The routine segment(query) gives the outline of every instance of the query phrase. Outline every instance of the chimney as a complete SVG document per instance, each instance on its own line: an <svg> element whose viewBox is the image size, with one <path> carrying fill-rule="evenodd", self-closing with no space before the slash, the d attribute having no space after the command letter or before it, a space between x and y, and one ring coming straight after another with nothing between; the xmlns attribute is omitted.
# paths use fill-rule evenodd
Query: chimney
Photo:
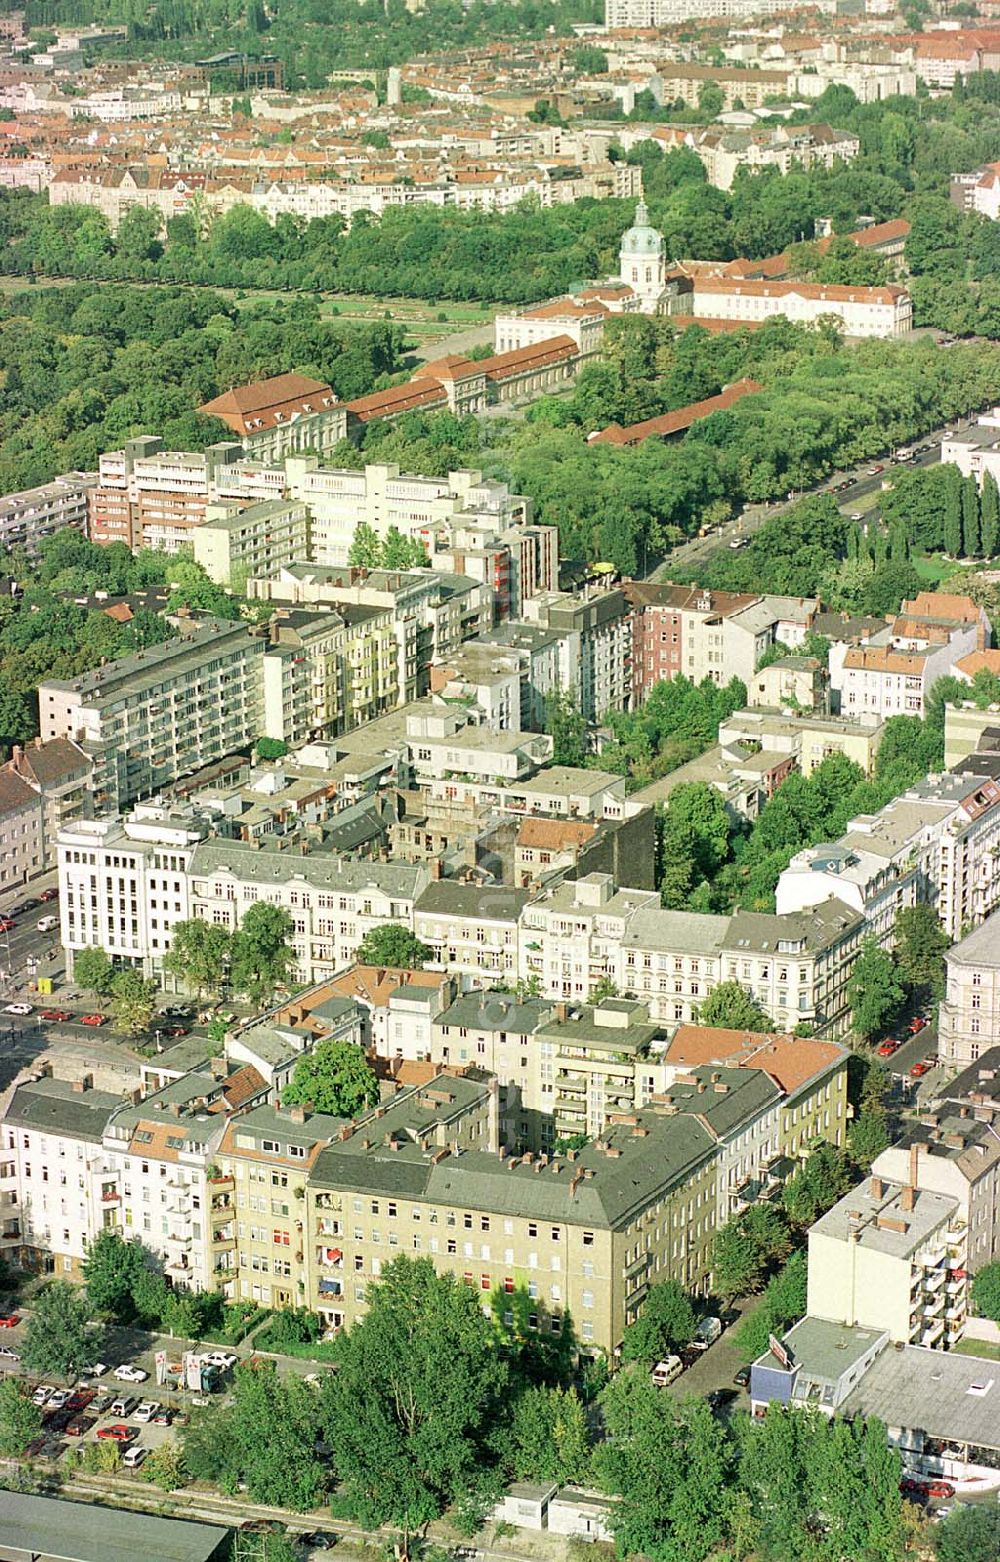
<svg viewBox="0 0 1000 1562"><path fill-rule="evenodd" d="M180 1102L176 1101L169 1102L169 1112L175 1117L180 1117L182 1110L182 1106Z"/></svg>
<svg viewBox="0 0 1000 1562"><path fill-rule="evenodd" d="M870 1195L873 1201L881 1201L885 1195L885 1185L881 1177L873 1175L871 1181Z"/></svg>
<svg viewBox="0 0 1000 1562"><path fill-rule="evenodd" d="M498 1159L502 1162L507 1158L508 1152L508 1147L504 1144L500 1144L498 1151Z"/></svg>
<svg viewBox="0 0 1000 1562"><path fill-rule="evenodd" d="M568 1004L562 1001L555 1004L555 1018L557 1023L565 1023L568 1019Z"/></svg>
<svg viewBox="0 0 1000 1562"><path fill-rule="evenodd" d="M901 1190L900 1199L900 1208L906 1212L912 1212L914 1208L916 1192L912 1185L907 1185Z"/></svg>
<svg viewBox="0 0 1000 1562"><path fill-rule="evenodd" d="M209 1067L213 1080L221 1081L227 1077L228 1069L227 1060L223 1057L214 1057L209 1060Z"/></svg>
<svg viewBox="0 0 1000 1562"><path fill-rule="evenodd" d="M911 1145L910 1154L909 1181L912 1187L918 1186L918 1166L920 1145L916 1141Z"/></svg>
<svg viewBox="0 0 1000 1562"><path fill-rule="evenodd" d="M450 1153L448 1147L442 1147L433 1152L430 1158L431 1164L435 1166L441 1163Z"/></svg>
<svg viewBox="0 0 1000 1562"><path fill-rule="evenodd" d="M442 865L440 859L436 858L430 862L430 876L432 881L440 881L442 878Z"/></svg>
<svg viewBox="0 0 1000 1562"><path fill-rule="evenodd" d="M291 1106L288 1110L288 1115L291 1121L300 1124L304 1124L306 1120L308 1111L311 1107L312 1103L307 1104L296 1104Z"/></svg>

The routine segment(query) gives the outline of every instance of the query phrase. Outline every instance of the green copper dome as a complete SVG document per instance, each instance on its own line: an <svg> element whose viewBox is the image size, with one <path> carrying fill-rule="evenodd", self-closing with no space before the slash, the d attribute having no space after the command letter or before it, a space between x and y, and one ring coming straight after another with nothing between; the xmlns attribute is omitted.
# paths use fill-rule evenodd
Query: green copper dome
<svg viewBox="0 0 1000 1562"><path fill-rule="evenodd" d="M637 205L634 225L624 233L621 243L621 253L655 256L659 256L663 249L664 241L662 235L650 226L648 211L644 201L640 200Z"/></svg>

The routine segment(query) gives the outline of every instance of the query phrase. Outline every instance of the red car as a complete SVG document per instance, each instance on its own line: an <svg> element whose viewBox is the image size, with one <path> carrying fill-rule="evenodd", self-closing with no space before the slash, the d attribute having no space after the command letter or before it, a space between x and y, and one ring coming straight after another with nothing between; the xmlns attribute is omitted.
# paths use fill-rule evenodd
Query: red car
<svg viewBox="0 0 1000 1562"><path fill-rule="evenodd" d="M38 898L40 902L49 902L58 899L59 893L58 889L53 887L40 892Z"/></svg>
<svg viewBox="0 0 1000 1562"><path fill-rule="evenodd" d="M910 1070L910 1076L918 1079L930 1071L931 1065L925 1061L921 1061L914 1065Z"/></svg>
<svg viewBox="0 0 1000 1562"><path fill-rule="evenodd" d="M123 1443L131 1442L137 1434L136 1429L121 1423L117 1423L98 1429L96 1435L97 1439L105 1439Z"/></svg>
<svg viewBox="0 0 1000 1562"><path fill-rule="evenodd" d="M102 1026L105 1022L106 1016L99 1014L94 1013L82 1015L80 1023L88 1026L97 1027Z"/></svg>
<svg viewBox="0 0 1000 1562"><path fill-rule="evenodd" d="M909 1029L912 1035L916 1035L927 1026L927 1020L921 1016L914 1016L909 1023Z"/></svg>
<svg viewBox="0 0 1000 1562"><path fill-rule="evenodd" d="M887 1038L877 1049L879 1056L888 1057L894 1054L901 1044L900 1042L892 1038Z"/></svg>
<svg viewBox="0 0 1000 1562"><path fill-rule="evenodd" d="M181 1025L174 1025L163 1028L162 1034L170 1038L177 1039L185 1037L189 1034L188 1028Z"/></svg>
<svg viewBox="0 0 1000 1562"><path fill-rule="evenodd" d="M7 1315L0 1315L0 1328L14 1328L20 1323L20 1316L15 1313Z"/></svg>
<svg viewBox="0 0 1000 1562"><path fill-rule="evenodd" d="M64 1023L71 1019L71 1015L69 1011L65 1011L58 1009L47 1009L40 1012L40 1019L47 1022Z"/></svg>
<svg viewBox="0 0 1000 1562"><path fill-rule="evenodd" d="M911 1477L903 1477L900 1483L900 1491L904 1493L937 1498L953 1497L955 1493L953 1485L947 1481L931 1477Z"/></svg>
<svg viewBox="0 0 1000 1562"><path fill-rule="evenodd" d="M0 919L0 932L6 932L15 928L15 922L9 917L3 915Z"/></svg>

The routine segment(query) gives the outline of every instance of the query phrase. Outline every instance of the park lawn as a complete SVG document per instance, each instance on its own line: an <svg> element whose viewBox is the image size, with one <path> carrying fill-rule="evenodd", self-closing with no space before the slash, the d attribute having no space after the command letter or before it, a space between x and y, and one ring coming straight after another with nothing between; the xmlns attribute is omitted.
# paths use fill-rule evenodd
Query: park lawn
<svg viewBox="0 0 1000 1562"><path fill-rule="evenodd" d="M962 570L963 566L957 561L940 555L912 557L912 566L922 581L931 586L939 586Z"/></svg>

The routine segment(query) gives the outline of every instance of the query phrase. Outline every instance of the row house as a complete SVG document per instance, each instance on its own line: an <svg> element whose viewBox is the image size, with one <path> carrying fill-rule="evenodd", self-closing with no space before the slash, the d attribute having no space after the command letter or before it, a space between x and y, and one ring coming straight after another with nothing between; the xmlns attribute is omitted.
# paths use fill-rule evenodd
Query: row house
<svg viewBox="0 0 1000 1562"><path fill-rule="evenodd" d="M1000 1044L1000 911L995 911L945 952L945 993L939 1007L939 1050L942 1061L948 1064L975 1065Z"/></svg>

